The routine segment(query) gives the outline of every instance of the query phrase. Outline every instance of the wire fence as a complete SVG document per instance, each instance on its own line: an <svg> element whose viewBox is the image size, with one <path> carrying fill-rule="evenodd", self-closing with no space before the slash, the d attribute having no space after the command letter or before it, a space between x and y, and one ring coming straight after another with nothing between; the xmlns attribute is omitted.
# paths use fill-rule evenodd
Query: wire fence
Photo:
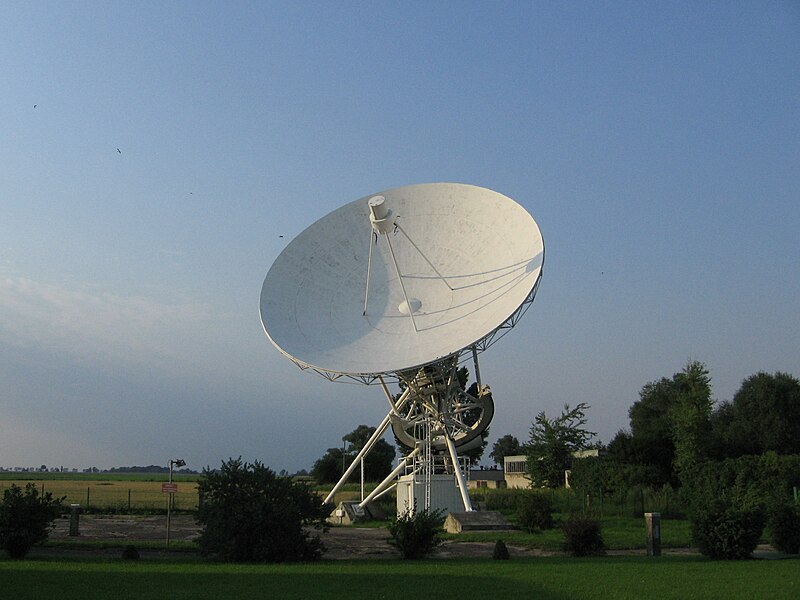
<svg viewBox="0 0 800 600"><path fill-rule="evenodd" d="M554 511L561 513L575 513L594 514L599 516L640 517L647 512L657 512L668 518L683 516L685 512L678 493L668 485L661 488L637 487L623 490L613 494L603 494L599 492L583 491L568 488L514 489L484 489L471 491L472 499L479 503L480 507L487 510L512 510L516 508L519 496L533 493L544 494L550 498Z"/></svg>
<svg viewBox="0 0 800 600"><path fill-rule="evenodd" d="M0 481L0 493L14 485L24 488L26 484L33 483L41 494L49 492L56 498L64 498L64 504L80 504L84 511L123 512L159 512L167 510L167 503L172 499L172 509L180 511L196 511L198 507L198 495L196 482L178 482L178 491L174 493L162 493L162 482L96 481L79 482L63 480L32 481L28 480L14 481Z"/></svg>

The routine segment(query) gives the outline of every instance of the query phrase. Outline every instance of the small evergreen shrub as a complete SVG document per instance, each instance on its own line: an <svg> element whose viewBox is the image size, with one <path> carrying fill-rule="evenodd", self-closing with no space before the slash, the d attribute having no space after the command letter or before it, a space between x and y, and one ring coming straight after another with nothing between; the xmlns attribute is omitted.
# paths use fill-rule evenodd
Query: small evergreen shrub
<svg viewBox="0 0 800 600"><path fill-rule="evenodd" d="M33 545L44 542L47 538L54 521L62 511L62 505L64 498L53 498L51 491L40 495L35 483L27 483L24 489L12 484L10 488L5 490L0 505L0 545L12 559L21 559L25 557Z"/></svg>
<svg viewBox="0 0 800 600"><path fill-rule="evenodd" d="M127 545L124 549L121 556L122 560L137 560L141 557L135 545Z"/></svg>
<svg viewBox="0 0 800 600"><path fill-rule="evenodd" d="M691 521L693 539L702 554L711 558L731 560L749 558L756 547L765 525L765 513L761 506L737 506L722 500L716 500L695 509Z"/></svg>
<svg viewBox="0 0 800 600"><path fill-rule="evenodd" d="M498 540L494 547L492 558L496 560L509 560L510 556L509 552L505 544L502 540Z"/></svg>
<svg viewBox="0 0 800 600"><path fill-rule="evenodd" d="M517 496L517 514L519 525L529 532L542 531L553 527L553 519L552 515L553 509L552 502L549 496L542 493L535 492Z"/></svg>
<svg viewBox="0 0 800 600"><path fill-rule="evenodd" d="M565 552L572 556L577 557L595 555L604 555L606 550L601 531L601 527L599 521L579 515L571 515L567 522L563 526L565 539L563 548Z"/></svg>
<svg viewBox="0 0 800 600"><path fill-rule="evenodd" d="M780 551L792 554L796 554L800 553L800 505L793 502L780 502L770 507L767 518L771 533L770 542L774 548Z"/></svg>
<svg viewBox="0 0 800 600"><path fill-rule="evenodd" d="M441 511L415 511L415 507L412 507L392 521L389 528L393 543L400 551L404 559L419 559L424 557L443 541L441 536L444 519Z"/></svg>

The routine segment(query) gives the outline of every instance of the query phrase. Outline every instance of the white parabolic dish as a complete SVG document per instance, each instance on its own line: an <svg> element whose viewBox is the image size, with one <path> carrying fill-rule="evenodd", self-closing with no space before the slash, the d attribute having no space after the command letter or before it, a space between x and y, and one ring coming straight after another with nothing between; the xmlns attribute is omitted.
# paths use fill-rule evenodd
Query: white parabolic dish
<svg viewBox="0 0 800 600"><path fill-rule="evenodd" d="M533 299L544 262L544 244L539 228L528 212L513 200L492 190L464 184L436 183L405 186L373 194L347 204L315 222L295 238L278 257L265 277L260 300L261 322L268 337L280 351L303 368L311 368L331 377L391 374L428 364L467 349L493 335ZM387 233L392 248L371 228L369 199L381 195L399 227ZM370 244L373 244L367 310L364 314ZM402 275L402 282L398 279L391 250Z"/></svg>

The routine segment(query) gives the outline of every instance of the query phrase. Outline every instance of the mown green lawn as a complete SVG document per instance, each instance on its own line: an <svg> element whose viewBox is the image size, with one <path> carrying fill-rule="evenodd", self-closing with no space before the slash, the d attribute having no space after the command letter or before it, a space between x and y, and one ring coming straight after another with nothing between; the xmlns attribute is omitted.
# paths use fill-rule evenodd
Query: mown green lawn
<svg viewBox="0 0 800 600"><path fill-rule="evenodd" d="M800 559L716 562L701 558L672 556L655 558L619 557L575 559L556 557L497 561L486 559L403 561L333 561L296 565L232 565L192 561L143 559L138 562L42 559L19 561L0 560L1 596L22 600L48 598L92 600L104 598L146 600L150 599L295 598L357 599L362 598L508 598L567 599L722 598L726 600L762 598L800 598Z"/></svg>
<svg viewBox="0 0 800 600"><path fill-rule="evenodd" d="M549 551L562 551L565 536L557 524L553 529L535 533L519 531L497 533L489 532L464 532L459 534L445 535L447 539L478 542L491 542L502 539L505 543ZM611 550L638 549L646 548L646 532L643 518L610 516L599 519L602 526L602 535L607 548ZM661 548L677 548L688 547L692 545L689 520L680 520L662 519L661 524ZM561 515L562 520L566 519L567 515Z"/></svg>

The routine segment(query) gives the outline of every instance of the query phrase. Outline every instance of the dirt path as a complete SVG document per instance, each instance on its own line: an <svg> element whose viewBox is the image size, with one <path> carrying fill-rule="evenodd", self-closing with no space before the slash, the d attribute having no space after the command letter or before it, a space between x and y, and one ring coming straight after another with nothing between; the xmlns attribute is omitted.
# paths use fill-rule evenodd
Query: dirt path
<svg viewBox="0 0 800 600"><path fill-rule="evenodd" d="M166 516L81 515L79 525L80 536L69 537L69 518L58 519L49 537L54 541L72 540L83 541L114 542L119 545L166 541ZM320 536L326 548L323 558L327 560L399 558L400 554L389 542L389 533L384 528L333 527ZM447 540L435 552L432 558L492 557L494 542L460 542L456 540ZM170 527L170 541L193 541L200 535L200 529L191 515L172 515ZM50 546L34 548L33 555L74 555L119 556L119 548L105 549ZM529 557L558 555L559 553L508 545L509 552L512 557ZM197 554L192 552L169 553L163 550L139 550L144 558L173 555L192 556ZM608 555L645 555L644 548L618 551L608 551ZM663 554L698 554L697 550L691 548L663 549ZM764 558L771 558L774 551L770 546L760 546L754 555Z"/></svg>
<svg viewBox="0 0 800 600"><path fill-rule="evenodd" d="M138 542L157 542L166 540L166 516L110 515L80 515L78 537L69 536L69 518L58 519L49 537L53 541L73 540L78 541L112 542L122 545L129 543L134 545ZM330 560L399 558L400 554L389 542L389 533L383 528L333 527L320 536L326 548L324 558ZM441 558L478 556L491 556L494 543L462 543L447 540L436 552L435 556ZM173 515L170 524L170 541L192 541L200 535L200 529L191 515ZM65 553L92 553L100 555L118 555L119 549L106 549L47 547L34 550L39 555ZM511 556L544 555L541 551L510 547ZM153 550L140 550L143 555L152 555Z"/></svg>

